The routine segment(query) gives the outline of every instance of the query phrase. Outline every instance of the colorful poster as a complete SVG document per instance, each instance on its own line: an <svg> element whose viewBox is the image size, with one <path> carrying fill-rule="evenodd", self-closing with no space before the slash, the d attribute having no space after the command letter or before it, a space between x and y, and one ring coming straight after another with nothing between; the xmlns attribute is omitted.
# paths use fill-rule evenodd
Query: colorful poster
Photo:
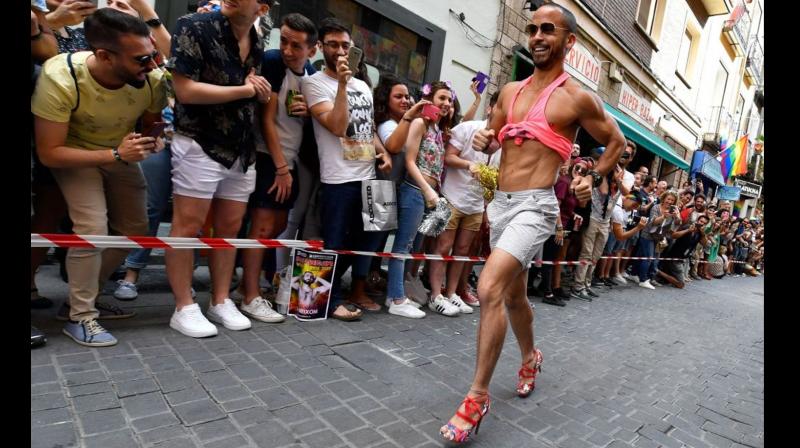
<svg viewBox="0 0 800 448"><path fill-rule="evenodd" d="M410 80L417 83L422 84L424 80L425 71L426 65L426 57L418 53L412 52L409 59L408 78Z"/></svg>
<svg viewBox="0 0 800 448"><path fill-rule="evenodd" d="M397 43L390 39L380 38L380 42L378 60L378 68L397 75L397 67L401 50L401 47Z"/></svg>
<svg viewBox="0 0 800 448"><path fill-rule="evenodd" d="M291 293L288 314L302 321L323 320L327 319L330 297L331 283L338 255L296 249L294 255L292 264L293 268L291 283Z"/></svg>
<svg viewBox="0 0 800 448"><path fill-rule="evenodd" d="M379 41L380 38L377 34L357 25L352 25L352 38L354 45L364 50L364 61L368 64L373 65L377 65Z"/></svg>

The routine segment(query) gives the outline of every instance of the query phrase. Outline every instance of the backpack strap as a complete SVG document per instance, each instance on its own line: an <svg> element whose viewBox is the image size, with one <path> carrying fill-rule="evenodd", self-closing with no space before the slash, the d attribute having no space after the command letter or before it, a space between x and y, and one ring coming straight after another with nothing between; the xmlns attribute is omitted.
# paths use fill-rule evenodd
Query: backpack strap
<svg viewBox="0 0 800 448"><path fill-rule="evenodd" d="M73 53L68 53L67 58L67 63L72 77L74 82L77 94L77 99L76 104L71 111L74 112L79 108L80 102L80 92L77 78L72 61L72 57Z"/></svg>

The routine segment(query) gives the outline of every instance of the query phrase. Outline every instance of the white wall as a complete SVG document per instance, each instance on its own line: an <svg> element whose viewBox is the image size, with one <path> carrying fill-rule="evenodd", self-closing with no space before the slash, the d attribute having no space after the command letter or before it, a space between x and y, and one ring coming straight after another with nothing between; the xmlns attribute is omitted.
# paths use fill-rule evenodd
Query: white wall
<svg viewBox="0 0 800 448"><path fill-rule="evenodd" d="M491 40L499 39L496 25L501 6L501 0L397 0L396 3L444 30L446 34L440 79L451 81L456 90L463 113L474 100L469 88L472 79L478 70L488 74L490 68L492 49L480 48L470 41L466 36L456 17L450 12L451 8L456 14L463 12L465 16L465 23L490 39L489 41L479 36L474 39L479 42L491 44ZM482 109L479 109L478 118L483 117ZM486 104L486 94L484 96L482 105ZM470 35L477 34L470 30Z"/></svg>

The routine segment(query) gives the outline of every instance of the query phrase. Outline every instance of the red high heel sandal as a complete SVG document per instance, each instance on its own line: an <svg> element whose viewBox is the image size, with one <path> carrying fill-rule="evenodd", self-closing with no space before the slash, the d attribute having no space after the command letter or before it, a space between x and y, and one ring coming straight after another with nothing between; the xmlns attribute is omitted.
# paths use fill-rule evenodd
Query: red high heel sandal
<svg viewBox="0 0 800 448"><path fill-rule="evenodd" d="M543 361L543 355L539 349L535 349L533 359L534 364L532 368L525 363L523 363L518 373L519 381L516 388L519 397L524 398L528 397L532 393L535 388L535 380L538 373L542 370L541 365ZM530 383L526 381L530 379Z"/></svg>
<svg viewBox="0 0 800 448"><path fill-rule="evenodd" d="M440 429L440 433L443 438L448 441L458 443L463 443L468 441L473 431L477 434L483 418L488 412L490 408L490 400L487 394L485 401L481 403L471 397L467 396L462 403L464 406L466 413L459 411L456 412L456 416L460 417L472 426L467 429L461 429L457 427L450 421ZM478 415L477 419L471 418L476 412Z"/></svg>

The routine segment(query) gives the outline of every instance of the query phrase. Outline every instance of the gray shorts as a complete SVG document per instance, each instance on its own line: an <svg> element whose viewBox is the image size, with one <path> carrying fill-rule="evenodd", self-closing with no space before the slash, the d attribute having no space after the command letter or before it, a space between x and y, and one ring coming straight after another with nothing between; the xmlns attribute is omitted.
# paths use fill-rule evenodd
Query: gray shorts
<svg viewBox="0 0 800 448"><path fill-rule="evenodd" d="M487 207L487 212L490 228L490 247L502 249L512 255L526 268L534 257L541 251L546 240L554 233L559 212L558 201L552 188L510 192L496 191L493 200Z"/></svg>

